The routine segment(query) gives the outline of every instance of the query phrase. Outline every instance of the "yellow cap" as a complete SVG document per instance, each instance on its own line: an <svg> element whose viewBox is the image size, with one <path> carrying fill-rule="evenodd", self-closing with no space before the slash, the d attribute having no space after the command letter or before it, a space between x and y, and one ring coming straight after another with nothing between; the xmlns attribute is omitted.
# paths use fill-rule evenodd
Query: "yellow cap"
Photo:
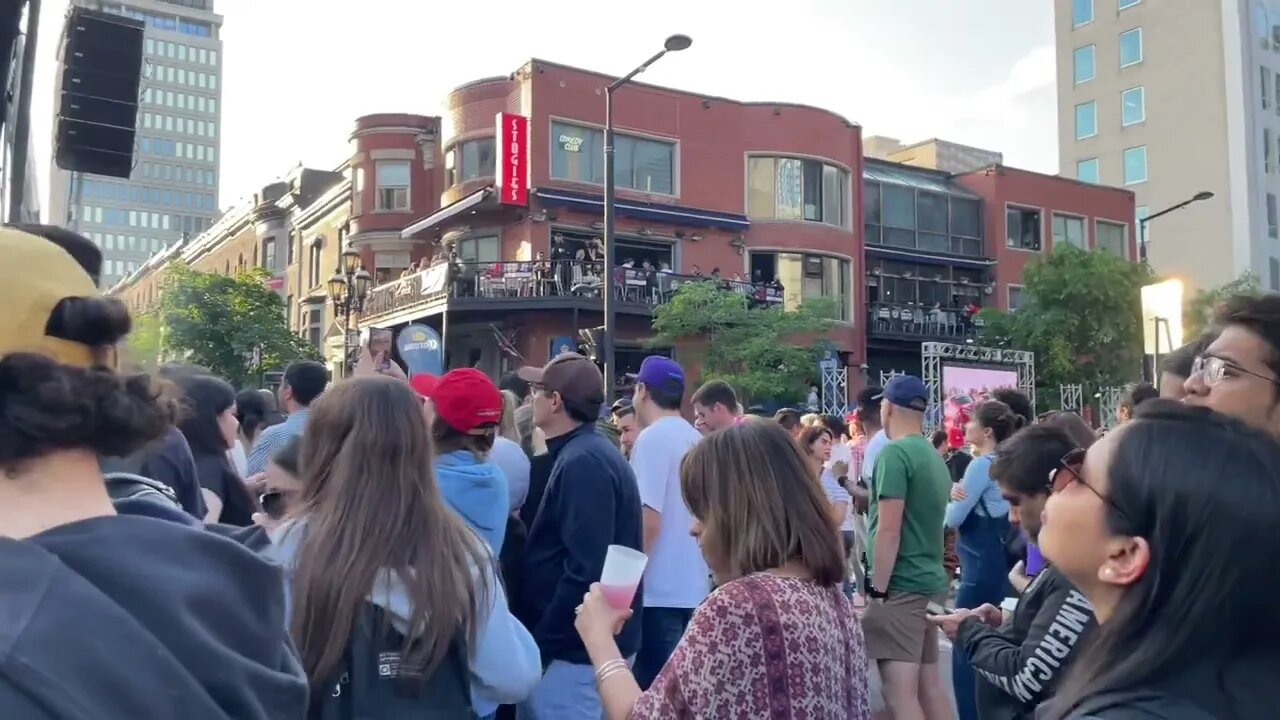
<svg viewBox="0 0 1280 720"><path fill-rule="evenodd" d="M0 227L0 356L24 352L41 354L63 364L87 368L94 365L94 350L87 345L45 335L45 329L54 309L63 299L77 297L100 297L101 293L89 275L71 255L53 242L9 227Z"/></svg>

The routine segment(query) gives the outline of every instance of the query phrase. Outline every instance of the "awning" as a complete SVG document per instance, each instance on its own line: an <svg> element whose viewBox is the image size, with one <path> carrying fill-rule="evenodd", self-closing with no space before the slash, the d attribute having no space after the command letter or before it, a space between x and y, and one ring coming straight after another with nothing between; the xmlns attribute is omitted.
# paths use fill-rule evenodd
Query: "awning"
<svg viewBox="0 0 1280 720"><path fill-rule="evenodd" d="M488 186L463 197L458 200L411 224L402 231L401 235L402 239L410 239L422 232L437 226L466 212L478 209L489 200L495 196L494 187Z"/></svg>
<svg viewBox="0 0 1280 720"><path fill-rule="evenodd" d="M734 232L742 232L750 228L750 221L743 215L667 204L649 203L632 200L618 200L615 204L615 211L619 216L659 223L724 230ZM539 189L534 191L545 205L562 207L596 213L603 213L603 196L586 194L556 189Z"/></svg>
<svg viewBox="0 0 1280 720"><path fill-rule="evenodd" d="M868 255L927 264L962 267L977 269L986 269L996 264L996 260L984 259L963 258L954 256L934 254L920 251L891 249L872 245L865 245L865 251Z"/></svg>

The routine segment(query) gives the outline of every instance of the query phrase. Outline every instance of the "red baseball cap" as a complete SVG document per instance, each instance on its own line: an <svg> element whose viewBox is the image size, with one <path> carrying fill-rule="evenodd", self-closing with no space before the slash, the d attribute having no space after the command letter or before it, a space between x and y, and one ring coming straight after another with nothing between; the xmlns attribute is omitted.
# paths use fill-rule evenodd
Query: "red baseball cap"
<svg viewBox="0 0 1280 720"><path fill-rule="evenodd" d="M503 399L499 390L490 378L480 371L473 368L464 368L451 371L439 377L424 373L414 375L410 380L411 387L422 396L432 400L437 415L451 427L460 432L472 434L482 434L488 427L500 423L503 412Z"/></svg>

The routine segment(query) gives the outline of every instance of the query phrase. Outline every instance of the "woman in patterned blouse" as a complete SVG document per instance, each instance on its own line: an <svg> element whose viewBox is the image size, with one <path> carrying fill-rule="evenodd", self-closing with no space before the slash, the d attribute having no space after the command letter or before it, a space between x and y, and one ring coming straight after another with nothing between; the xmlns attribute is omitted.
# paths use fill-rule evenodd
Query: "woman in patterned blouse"
<svg viewBox="0 0 1280 720"><path fill-rule="evenodd" d="M690 450L681 467L681 492L694 517L690 531L697 539L719 586L694 615L680 643L650 689L642 694L613 639L630 612L612 609L595 583L579 609L577 627L592 661L607 719L709 719L791 720L797 718L865 720L871 719L867 690L868 667L860 625L841 589L845 569L840 539L828 511L828 503L791 436L774 422L751 422L711 434Z"/></svg>

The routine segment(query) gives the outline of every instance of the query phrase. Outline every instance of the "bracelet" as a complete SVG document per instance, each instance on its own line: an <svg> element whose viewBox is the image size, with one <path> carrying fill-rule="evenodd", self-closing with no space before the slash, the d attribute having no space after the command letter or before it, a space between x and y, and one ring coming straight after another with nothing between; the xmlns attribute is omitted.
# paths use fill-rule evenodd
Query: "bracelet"
<svg viewBox="0 0 1280 720"><path fill-rule="evenodd" d="M624 664L621 666L615 666L610 668L605 672L598 675L597 684L601 686L609 677L619 673L630 672L630 668Z"/></svg>
<svg viewBox="0 0 1280 720"><path fill-rule="evenodd" d="M619 668L626 668L627 664L625 660L621 659L616 659L603 663L600 667L596 669L595 674L597 681L601 681L606 674Z"/></svg>

